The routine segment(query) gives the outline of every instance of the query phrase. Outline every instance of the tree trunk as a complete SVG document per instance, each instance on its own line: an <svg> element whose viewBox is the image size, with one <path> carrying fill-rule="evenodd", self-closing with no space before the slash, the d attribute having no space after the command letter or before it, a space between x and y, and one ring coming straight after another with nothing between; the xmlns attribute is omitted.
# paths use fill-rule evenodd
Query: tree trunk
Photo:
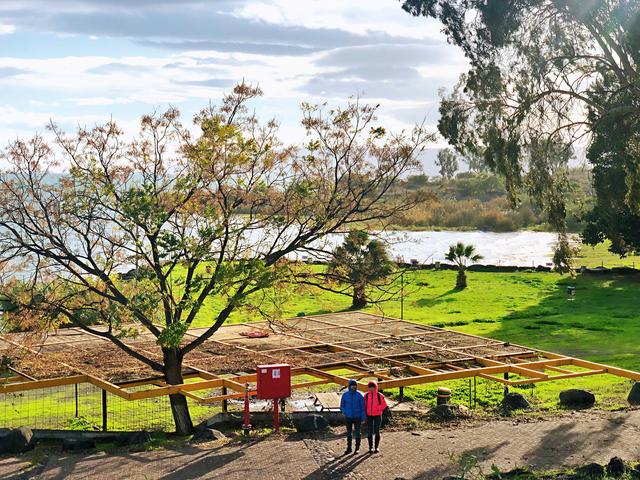
<svg viewBox="0 0 640 480"><path fill-rule="evenodd" d="M367 306L367 301L365 291L365 285L361 284L355 284L354 288L352 300L352 309L361 309Z"/></svg>
<svg viewBox="0 0 640 480"><path fill-rule="evenodd" d="M190 415L186 396L179 394L174 394L169 396L172 413L176 429L176 433L180 435L187 435L193 432L193 424ZM182 358L175 349L164 350L165 374L166 381L170 385L176 385L184 383L182 375Z"/></svg>
<svg viewBox="0 0 640 480"><path fill-rule="evenodd" d="M463 289L467 287L467 279L466 274L464 269L459 269L458 272L456 280L456 288L459 289Z"/></svg>

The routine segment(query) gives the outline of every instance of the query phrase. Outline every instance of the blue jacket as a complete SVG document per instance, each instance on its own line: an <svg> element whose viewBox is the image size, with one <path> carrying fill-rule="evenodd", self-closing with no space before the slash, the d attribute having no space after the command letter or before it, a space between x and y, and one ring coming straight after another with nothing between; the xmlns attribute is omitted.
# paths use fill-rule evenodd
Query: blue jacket
<svg viewBox="0 0 640 480"><path fill-rule="evenodd" d="M366 413L364 399L363 395L358 391L352 392L350 388L353 385L357 385L356 380L349 380L349 386L346 392L341 397L340 411L346 418L355 419L366 420Z"/></svg>

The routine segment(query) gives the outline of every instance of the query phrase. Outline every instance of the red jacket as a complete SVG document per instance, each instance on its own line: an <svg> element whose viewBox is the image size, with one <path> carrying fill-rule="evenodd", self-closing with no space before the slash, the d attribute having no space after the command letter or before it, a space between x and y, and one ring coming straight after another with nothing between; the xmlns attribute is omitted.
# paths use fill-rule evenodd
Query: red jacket
<svg viewBox="0 0 640 480"><path fill-rule="evenodd" d="M367 416L381 416L383 412L387 406L385 398L383 394L378 391L378 387L376 383L372 381L367 386L373 385L374 387L373 394L371 391L367 391L364 396L365 408Z"/></svg>

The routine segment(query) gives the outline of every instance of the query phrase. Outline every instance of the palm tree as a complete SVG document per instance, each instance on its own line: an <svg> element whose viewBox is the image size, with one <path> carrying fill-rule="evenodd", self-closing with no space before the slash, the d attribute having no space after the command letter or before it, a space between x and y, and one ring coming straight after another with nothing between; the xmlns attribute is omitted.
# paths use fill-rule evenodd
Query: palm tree
<svg viewBox="0 0 640 480"><path fill-rule="evenodd" d="M483 258L481 255L477 254L474 245L466 245L460 242L454 245L450 245L448 253L445 255L445 259L456 264L458 268L458 272L456 280L456 289L463 289L467 287L467 280L466 275L467 261L475 262Z"/></svg>
<svg viewBox="0 0 640 480"><path fill-rule="evenodd" d="M394 269L394 264L389 255L386 245L380 240L370 240L367 231L351 231L345 238L344 243L335 249L332 260L329 264L327 273L330 279L349 285L353 288L352 292L352 309L361 309L367 306L369 300L367 296L367 288L371 285L379 285L385 282Z"/></svg>

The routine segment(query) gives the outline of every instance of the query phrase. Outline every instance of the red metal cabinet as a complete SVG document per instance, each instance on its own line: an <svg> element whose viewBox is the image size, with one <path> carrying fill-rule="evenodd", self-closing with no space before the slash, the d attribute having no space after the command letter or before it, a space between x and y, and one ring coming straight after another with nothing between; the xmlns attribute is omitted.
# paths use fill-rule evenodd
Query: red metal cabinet
<svg viewBox="0 0 640 480"><path fill-rule="evenodd" d="M261 365L257 366L257 397L260 399L273 399L286 398L291 396L291 367L286 364L278 364L274 365Z"/></svg>

